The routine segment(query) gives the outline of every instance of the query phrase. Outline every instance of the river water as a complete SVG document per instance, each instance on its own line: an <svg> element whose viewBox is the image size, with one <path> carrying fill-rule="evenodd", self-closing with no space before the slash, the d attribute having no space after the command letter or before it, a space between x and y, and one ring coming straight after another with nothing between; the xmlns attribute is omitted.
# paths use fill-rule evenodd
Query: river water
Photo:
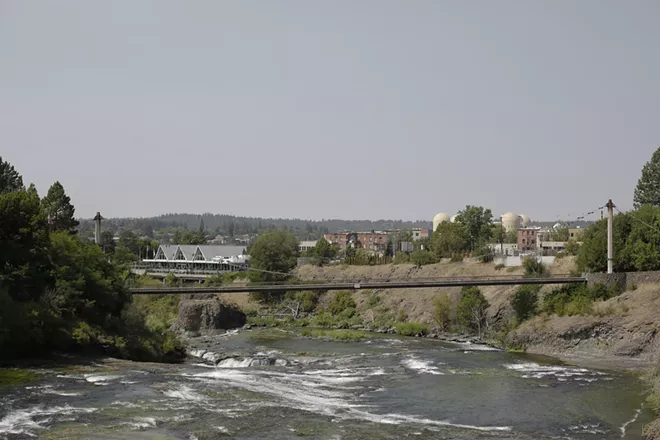
<svg viewBox="0 0 660 440"><path fill-rule="evenodd" d="M214 367L191 361L180 366L109 361L63 368L39 369L40 379L29 384L0 390L0 438L87 439L288 439L302 437L320 439L640 439L643 424L652 418L643 407L642 384L629 373L595 370L566 365L550 359L497 351L484 346L451 344L429 339L378 337L357 343L306 338L278 330L256 330L214 339L215 349L235 354Z"/></svg>

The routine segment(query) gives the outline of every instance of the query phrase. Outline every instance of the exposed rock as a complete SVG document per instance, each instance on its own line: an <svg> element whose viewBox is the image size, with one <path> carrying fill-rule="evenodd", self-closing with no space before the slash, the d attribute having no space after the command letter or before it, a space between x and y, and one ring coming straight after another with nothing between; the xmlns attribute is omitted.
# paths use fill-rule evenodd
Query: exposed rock
<svg viewBox="0 0 660 440"><path fill-rule="evenodd" d="M222 359L222 356L216 353L212 352L206 352L202 357L202 359L214 365L217 364L220 359Z"/></svg>
<svg viewBox="0 0 660 440"><path fill-rule="evenodd" d="M173 326L173 330L186 336L193 337L203 334L215 333L218 330L223 330L241 327L246 323L246 315L236 308L222 303L220 299L212 295L190 295L180 301L178 312L178 318Z"/></svg>

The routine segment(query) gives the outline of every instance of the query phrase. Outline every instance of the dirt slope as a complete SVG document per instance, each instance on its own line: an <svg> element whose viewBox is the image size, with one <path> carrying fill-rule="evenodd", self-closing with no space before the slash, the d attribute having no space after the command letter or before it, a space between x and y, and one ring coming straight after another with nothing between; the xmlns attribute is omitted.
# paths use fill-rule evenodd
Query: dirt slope
<svg viewBox="0 0 660 440"><path fill-rule="evenodd" d="M593 316L537 317L524 323L511 335L510 342L523 347L530 352L586 361L592 363L601 362L632 367L641 367L649 365L660 360L660 285L648 284L609 300L595 304Z"/></svg>

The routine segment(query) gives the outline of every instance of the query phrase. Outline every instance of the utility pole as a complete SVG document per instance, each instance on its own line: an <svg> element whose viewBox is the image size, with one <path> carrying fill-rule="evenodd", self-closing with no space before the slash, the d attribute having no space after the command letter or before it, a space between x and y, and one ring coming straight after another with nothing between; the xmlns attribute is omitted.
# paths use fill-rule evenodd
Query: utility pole
<svg viewBox="0 0 660 440"><path fill-rule="evenodd" d="M610 198L606 206L608 210L607 229L607 273L612 275L613 271L613 212L614 204Z"/></svg>

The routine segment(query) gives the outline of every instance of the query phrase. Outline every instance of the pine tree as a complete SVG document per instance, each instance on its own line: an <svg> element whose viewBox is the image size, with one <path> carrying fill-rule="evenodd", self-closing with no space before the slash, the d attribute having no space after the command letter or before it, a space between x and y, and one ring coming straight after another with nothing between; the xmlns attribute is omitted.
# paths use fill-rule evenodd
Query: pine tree
<svg viewBox="0 0 660 440"><path fill-rule="evenodd" d="M2 157L0 157L0 194L13 192L18 191L24 189L23 181L21 176L10 163L2 160Z"/></svg>
<svg viewBox="0 0 660 440"><path fill-rule="evenodd" d="M75 233L79 223L74 217L75 209L61 184L57 181L50 187L48 192L42 202L44 210L48 218L51 231L66 231L70 233Z"/></svg>
<svg viewBox="0 0 660 440"><path fill-rule="evenodd" d="M660 146L654 153L650 161L646 163L642 169L642 173L634 193L634 205L636 209L643 205L648 204L654 206L660 206Z"/></svg>

